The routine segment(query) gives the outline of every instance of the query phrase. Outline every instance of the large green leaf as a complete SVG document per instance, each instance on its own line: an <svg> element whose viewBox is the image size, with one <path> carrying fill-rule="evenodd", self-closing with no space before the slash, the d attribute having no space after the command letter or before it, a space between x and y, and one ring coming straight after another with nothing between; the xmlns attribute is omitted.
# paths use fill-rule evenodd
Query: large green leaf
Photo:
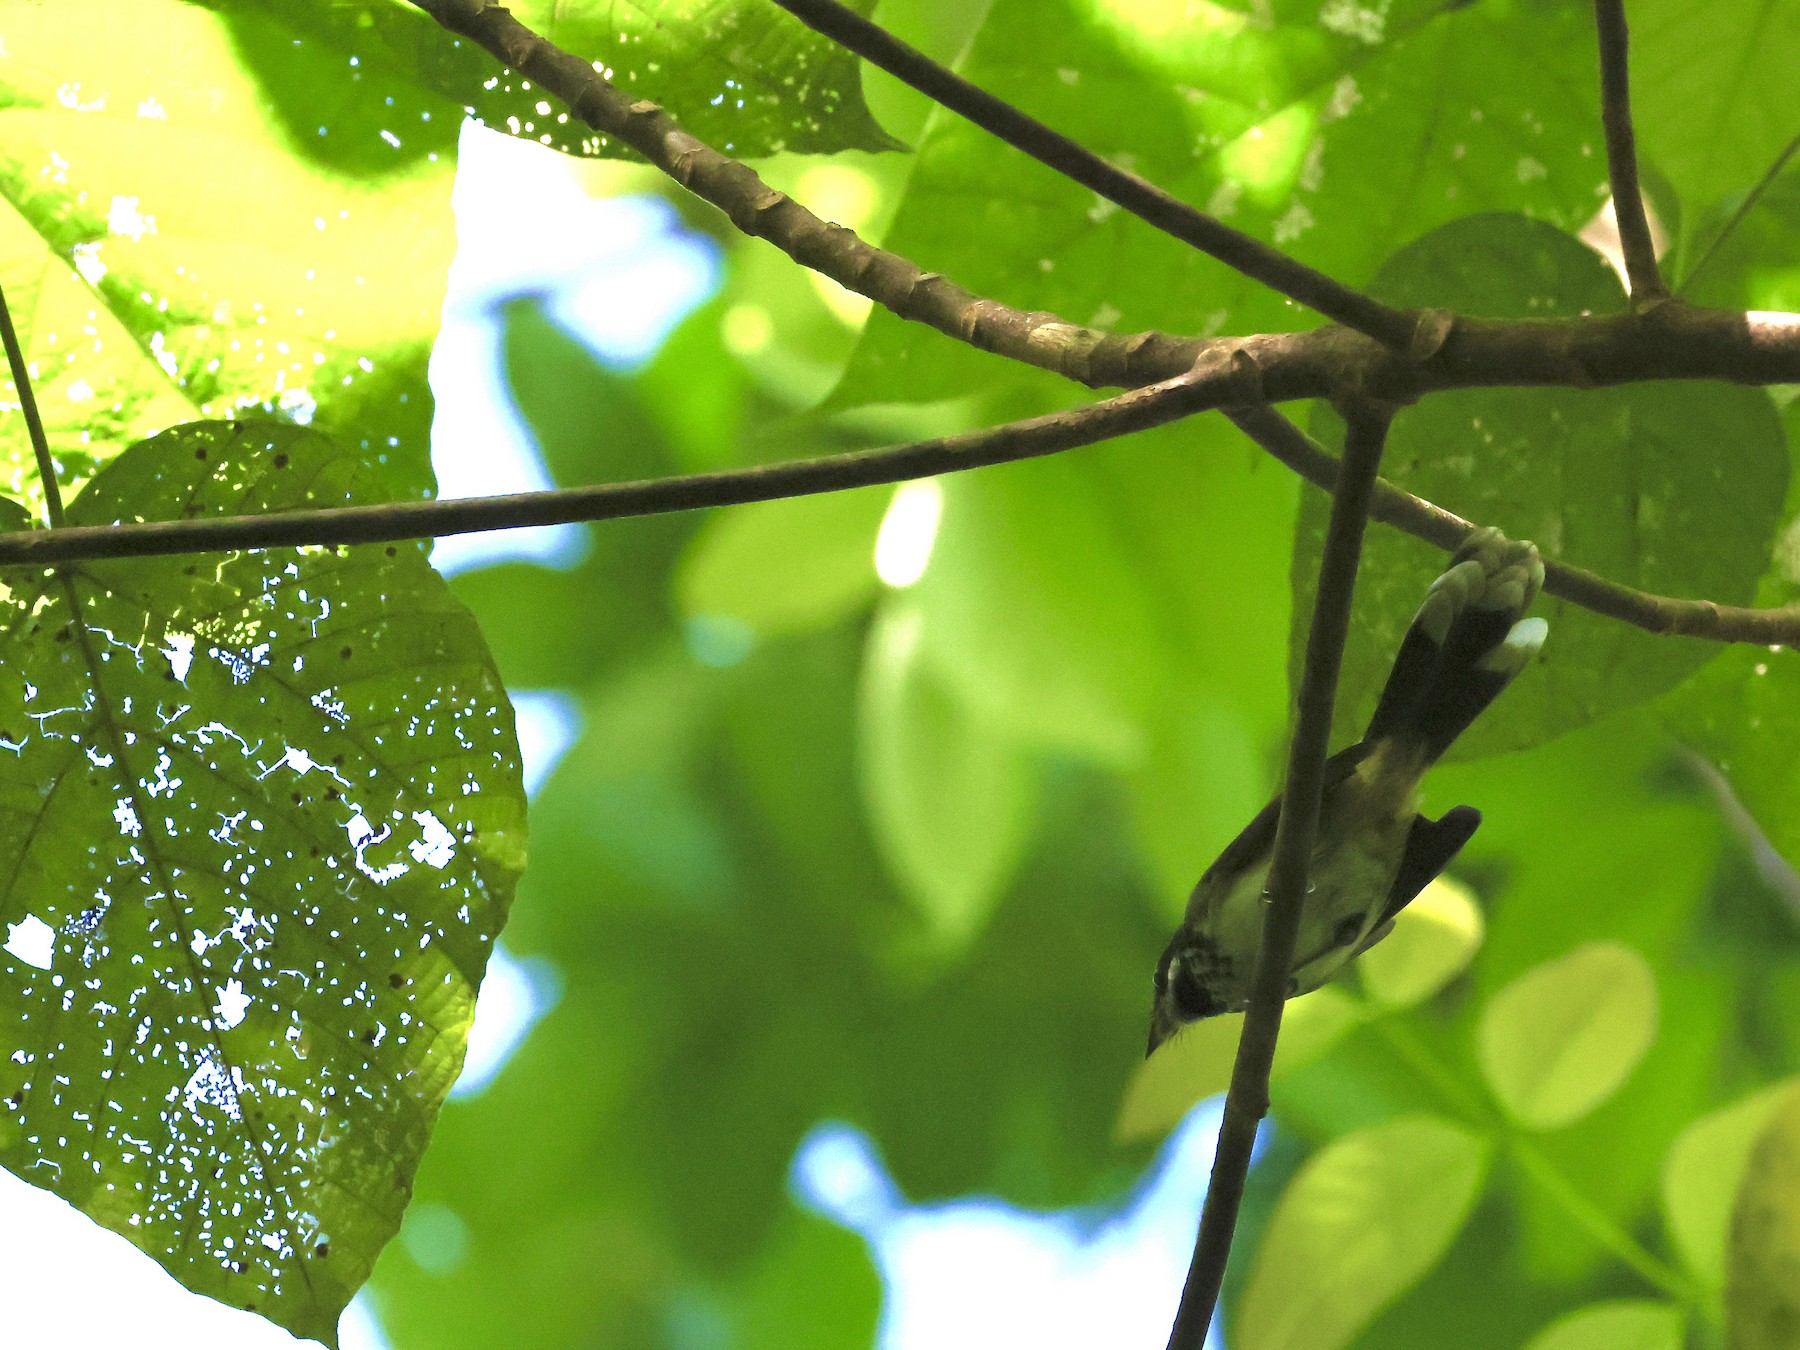
<svg viewBox="0 0 1800 1350"><path fill-rule="evenodd" d="M1639 1062L1655 1035L1657 1006L1654 975L1642 957L1621 943L1594 943L1523 974L1492 996L1480 1022L1480 1061L1489 1086L1511 1116L1530 1129L1555 1129L1575 1122L1613 1094Z"/></svg>
<svg viewBox="0 0 1800 1350"><path fill-rule="evenodd" d="M1384 477L1465 517L1535 542L1545 556L1592 569L1616 583L1664 594L1744 604L1767 565L1790 471L1782 426L1766 393L1736 386L1667 382L1609 390L1465 390L1431 395L1395 419L1383 463ZM1455 222L1390 258L1373 289L1392 304L1439 304L1491 318L1618 312L1625 299L1607 264L1578 240L1523 217L1487 216ZM1551 625L1543 657L1465 734L1454 753L1473 755L1520 748L1671 688L1718 651L1709 644L1656 636L1547 597L1534 607ZM1443 553L1395 531L1376 529L1368 537L1342 679L1338 730L1354 736L1374 707L1394 652L1430 581L1443 567ZM1328 507L1324 493L1305 493L1295 560L1296 615L1289 669L1297 672ZM1336 418L1320 421L1335 438Z"/></svg>
<svg viewBox="0 0 1800 1350"><path fill-rule="evenodd" d="M409 467L411 494L427 490L430 405L424 370L426 349L437 329L451 248L450 161L429 156L370 186L304 162L239 61L232 33L216 15L174 0L120 6L100 0L68 0L53 7L11 0L0 8L5 39L0 65L0 268L67 487L145 433L191 418L272 403L331 427L376 458L400 459ZM0 434L0 487L28 498L30 453L16 420ZM317 112L314 129L343 132L370 114L329 100Z"/></svg>
<svg viewBox="0 0 1800 1350"><path fill-rule="evenodd" d="M1491 1146L1482 1137L1440 1118L1414 1114L1338 1139L1307 1162L1285 1191L1256 1251L1253 1268L1231 1324L1236 1343L1245 1350L1337 1350L1350 1342L1383 1307L1415 1284L1442 1256L1466 1221L1485 1180Z"/></svg>
<svg viewBox="0 0 1800 1350"><path fill-rule="evenodd" d="M1591 216L1602 198L1603 166L1588 135L1555 134L1558 127L1595 125L1592 21L1577 7L1513 3L1472 6L1409 0L1379 9L1323 3L1190 10L1097 0L997 0L962 69L966 76L1181 197L1339 277L1361 284L1399 243L1472 210L1524 210L1573 230ZM941 118L928 133L887 246L985 296L1115 331L1240 332L1295 327L1305 313L955 118ZM937 399L1018 384L1019 369L876 311L836 397L844 402Z"/></svg>
<svg viewBox="0 0 1800 1350"><path fill-rule="evenodd" d="M523 796L510 709L474 623L428 567L420 544L81 563L51 574L13 573L5 612L0 724L11 752L0 765L0 853L10 860L0 913L9 930L0 1095L0 1162L128 1237L190 1288L261 1313L298 1334L332 1340L337 1317L397 1228L438 1107L460 1068L474 996L524 856ZM265 511L390 496L399 474L343 452L318 433L272 422L189 424L132 448L89 484L68 512L71 525Z"/></svg>
<svg viewBox="0 0 1800 1350"><path fill-rule="evenodd" d="M1793 104L1790 74L1800 57L1800 10L1762 0L1718 0L1700 7L1677 0L1634 0L1630 8L1633 107L1639 153L1664 173L1682 197L1685 220L1692 220L1725 195L1750 189L1800 130L1800 116Z"/></svg>
<svg viewBox="0 0 1800 1350"><path fill-rule="evenodd" d="M264 82L276 108L306 154L365 173L402 161L427 147L450 148L465 109L498 130L577 155L633 156L634 152L545 103L541 92L498 67L488 52L448 32L404 0L190 0L227 14L246 62ZM624 90L665 105L697 137L734 156L900 148L875 122L863 103L855 58L772 5L735 0L582 0L518 0L508 7L522 23L557 45L604 66L607 78ZM359 126L329 143L315 132L320 106L353 107ZM866 13L873 0L852 6ZM335 92L321 100L322 84Z"/></svg>

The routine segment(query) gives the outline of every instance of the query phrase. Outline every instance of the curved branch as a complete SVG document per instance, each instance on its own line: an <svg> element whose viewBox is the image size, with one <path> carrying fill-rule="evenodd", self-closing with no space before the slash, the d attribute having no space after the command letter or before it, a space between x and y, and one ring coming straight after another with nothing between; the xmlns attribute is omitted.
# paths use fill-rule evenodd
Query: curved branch
<svg viewBox="0 0 1800 1350"><path fill-rule="evenodd" d="M1800 605L1763 609L1657 595L1616 584L1589 570L1546 558L1544 591L1596 613L1659 634L1773 645L1800 645ZM1267 405L1226 409L1226 415L1258 445L1314 485L1335 492L1341 461L1287 418ZM1449 511L1379 479L1370 513L1372 518L1453 553L1475 525Z"/></svg>
<svg viewBox="0 0 1800 1350"><path fill-rule="evenodd" d="M939 64L835 0L773 0L797 19L1016 149L1184 243L1211 256L1244 275L1344 325L1387 344L1404 347L1414 334L1415 318L1367 296L1196 209L1139 176L1122 169Z"/></svg>
<svg viewBox="0 0 1800 1350"><path fill-rule="evenodd" d="M1154 427L1227 402L1239 402L1249 393L1241 367L1216 359L1180 377L1079 408L960 435L806 460L661 479L501 496L286 511L257 515L0 533L0 566L37 566L76 561L276 547L359 544L664 513L798 496L892 482L1047 455Z"/></svg>
<svg viewBox="0 0 1800 1350"><path fill-rule="evenodd" d="M679 184L724 212L740 232L769 241L797 262L886 307L902 318L922 322L957 340L1069 377L1091 386L1135 386L1174 376L1192 366L1203 344L1154 333L1117 335L1069 323L1050 313L1021 311L976 295L894 253L874 247L843 226L824 221L765 182L748 166L711 148L687 132L660 105L622 93L602 77L591 63L564 51L520 23L503 7L480 0L413 0L442 26L472 39L506 65L565 102L588 125L631 146Z"/></svg>
<svg viewBox="0 0 1800 1350"><path fill-rule="evenodd" d="M1669 292L1660 274L1640 186L1629 94L1628 55L1628 29L1622 0L1595 0L1601 73L1602 117L1615 215L1634 304L1641 305L1666 298Z"/></svg>
<svg viewBox="0 0 1800 1350"><path fill-rule="evenodd" d="M1348 429L1340 488L1332 502L1298 697L1298 706L1268 884L1263 932L1193 1256L1168 1344L1170 1350L1202 1350L1221 1286L1259 1123L1268 1110L1269 1079L1288 988L1322 801L1326 754L1364 533L1392 411L1389 405L1367 403L1345 407Z"/></svg>

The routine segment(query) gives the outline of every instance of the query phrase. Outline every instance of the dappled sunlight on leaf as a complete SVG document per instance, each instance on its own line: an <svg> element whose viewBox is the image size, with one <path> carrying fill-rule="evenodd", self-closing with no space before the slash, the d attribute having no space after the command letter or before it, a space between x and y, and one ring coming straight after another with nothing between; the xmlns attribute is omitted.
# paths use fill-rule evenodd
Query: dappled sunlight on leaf
<svg viewBox="0 0 1800 1350"><path fill-rule="evenodd" d="M461 1064L474 995L523 858L523 797L510 709L473 622L426 565L421 545L394 544L86 564L35 577L14 573L4 621L6 679L0 686L0 849L12 862L0 908L15 937L36 921L56 934L46 966L13 959L0 973L0 1162L132 1239L192 1289L259 1312L303 1335L326 1336L397 1225L434 1117ZM132 448L72 503L71 524L268 510L360 498L383 482L314 431L276 424L208 423L183 427Z"/></svg>

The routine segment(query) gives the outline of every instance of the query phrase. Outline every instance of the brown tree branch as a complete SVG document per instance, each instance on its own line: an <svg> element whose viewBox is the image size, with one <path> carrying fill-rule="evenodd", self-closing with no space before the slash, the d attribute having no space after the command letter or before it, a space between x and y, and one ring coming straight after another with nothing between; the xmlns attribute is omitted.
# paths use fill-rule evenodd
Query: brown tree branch
<svg viewBox="0 0 1800 1350"><path fill-rule="evenodd" d="M1655 633L1773 645L1800 645L1800 605L1763 609L1657 595L1622 586L1584 568L1546 558L1544 591L1599 614ZM1317 487L1334 492L1341 467L1340 460L1274 408L1258 406L1226 409L1226 415L1267 452ZM1370 517L1453 553L1475 525L1447 510L1382 480L1377 481Z"/></svg>
<svg viewBox="0 0 1800 1350"><path fill-rule="evenodd" d="M1079 408L977 431L908 444L811 459L661 479L500 496L283 511L266 514L0 533L0 566L36 566L89 560L259 548L370 543L655 514L813 494L899 481L1052 454L1171 422L1194 412L1241 400L1250 392L1242 368L1217 358L1185 375Z"/></svg>
<svg viewBox="0 0 1800 1350"><path fill-rule="evenodd" d="M37 566L102 559L279 547L363 544L658 514L844 490L1058 453L1221 407L1261 448L1315 485L1334 492L1340 461L1275 409L1242 401L1255 393L1253 371L1216 354L1187 375L1078 409L956 436L809 460L653 480L498 496L298 510L254 515L0 533L0 566ZM1677 634L1727 642L1800 645L1800 607L1758 609L1656 595L1626 588L1579 567L1547 560L1546 591L1592 611L1659 634ZM1370 516L1452 552L1473 525L1459 516L1379 480Z"/></svg>
<svg viewBox="0 0 1800 1350"><path fill-rule="evenodd" d="M1614 210L1633 301L1638 307L1667 298L1669 292L1660 274L1640 186L1629 94L1628 53L1628 29L1622 0L1595 0L1601 75L1602 116Z"/></svg>
<svg viewBox="0 0 1800 1350"><path fill-rule="evenodd" d="M1286 997L1322 800L1325 762L1362 541L1393 408L1383 404L1365 403L1345 407L1348 429L1341 483L1331 508L1298 697L1298 707L1268 884L1263 933L1192 1260L1168 1344L1170 1350L1202 1350L1220 1290L1259 1124L1267 1112L1269 1080Z"/></svg>
<svg viewBox="0 0 1800 1350"><path fill-rule="evenodd" d="M1139 176L1126 171L944 67L835 0L773 0L800 21L1016 149L1184 243L1210 255L1243 274L1337 322L1390 345L1405 346L1411 338L1417 319L1367 296L1196 209Z"/></svg>
<svg viewBox="0 0 1800 1350"><path fill-rule="evenodd" d="M959 341L1064 375L1091 386L1135 386L1175 376L1192 367L1200 344L1153 333L1117 335L1069 323L1050 313L1021 311L976 295L894 253L871 246L846 227L825 221L766 183L748 166L711 148L687 132L656 103L627 96L603 78L592 63L560 49L518 22L507 10L486 0L413 0L445 28L467 36L502 62L567 104L588 125L631 146L689 191L722 210L740 232L769 241L797 262L886 307L901 317L923 323Z"/></svg>

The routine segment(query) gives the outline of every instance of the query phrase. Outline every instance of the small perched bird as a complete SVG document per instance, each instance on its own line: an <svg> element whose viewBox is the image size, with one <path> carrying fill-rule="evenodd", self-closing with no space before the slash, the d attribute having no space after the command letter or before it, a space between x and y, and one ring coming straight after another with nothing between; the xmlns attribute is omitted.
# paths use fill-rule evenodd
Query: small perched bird
<svg viewBox="0 0 1800 1350"><path fill-rule="evenodd" d="M1403 641L1365 736L1326 761L1322 807L1287 996L1315 990L1392 929L1394 916L1446 867L1479 826L1480 813L1470 806L1456 806L1435 822L1418 814L1417 789L1423 774L1541 649L1548 627L1542 618L1522 618L1543 584L1544 569L1536 547L1486 527L1470 534L1444 573L1433 582ZM1267 882L1281 805L1279 796L1259 813L1201 877L1155 972L1149 1052L1190 1021L1245 1009L1263 934Z"/></svg>

